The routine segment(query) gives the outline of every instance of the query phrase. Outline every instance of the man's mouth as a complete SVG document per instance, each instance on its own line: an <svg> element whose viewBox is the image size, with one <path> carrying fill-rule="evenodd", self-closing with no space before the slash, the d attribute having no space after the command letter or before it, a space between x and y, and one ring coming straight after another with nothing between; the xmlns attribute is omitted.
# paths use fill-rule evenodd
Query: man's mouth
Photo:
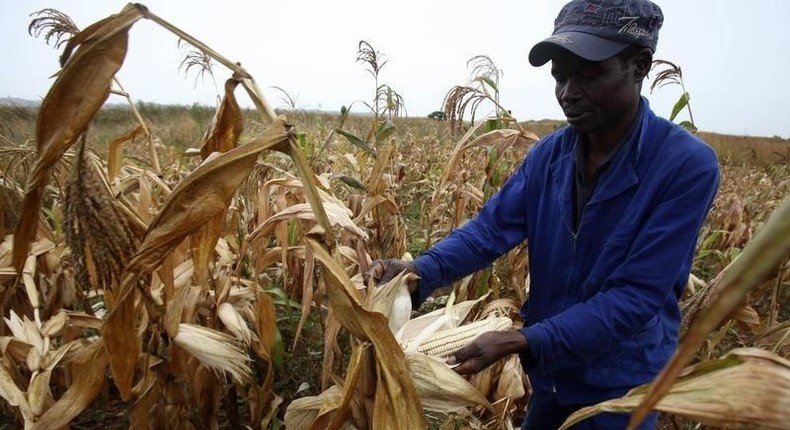
<svg viewBox="0 0 790 430"><path fill-rule="evenodd" d="M566 118L569 123L574 123L579 121L583 118L586 113L585 111L566 111L565 114Z"/></svg>

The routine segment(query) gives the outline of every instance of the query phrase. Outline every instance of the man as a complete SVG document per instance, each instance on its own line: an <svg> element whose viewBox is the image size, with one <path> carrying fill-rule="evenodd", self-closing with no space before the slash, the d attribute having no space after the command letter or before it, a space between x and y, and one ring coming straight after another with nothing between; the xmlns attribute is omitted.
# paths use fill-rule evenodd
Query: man
<svg viewBox="0 0 790 430"><path fill-rule="evenodd" d="M680 127L656 116L639 92L651 66L663 17L660 8L647 0L571 0L556 18L553 35L532 47L529 62L538 67L550 61L556 96L570 125L540 140L502 189L488 201L477 216L411 263L395 260L375 261L368 275L385 281L404 269L417 273L421 279L410 287L418 304L431 292L485 266L526 239L528 246L531 287L529 301L522 306L523 328L517 331L485 333L450 359L459 363L458 373L476 373L508 354L518 353L534 389L522 429L541 430L557 428L574 410L625 394L630 388L652 381L677 347L680 314L678 302L689 275L698 233L714 197L719 178L716 156L707 145ZM574 429L624 429L628 416L606 413L579 423ZM642 428L654 428L655 415Z"/></svg>

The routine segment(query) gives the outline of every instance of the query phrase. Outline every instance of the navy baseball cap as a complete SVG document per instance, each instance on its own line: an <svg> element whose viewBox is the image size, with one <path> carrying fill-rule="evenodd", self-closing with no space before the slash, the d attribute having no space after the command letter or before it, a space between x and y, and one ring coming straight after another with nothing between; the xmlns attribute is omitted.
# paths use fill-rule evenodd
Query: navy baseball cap
<svg viewBox="0 0 790 430"><path fill-rule="evenodd" d="M594 61L602 61L617 54L630 45L637 45L647 47L655 51L658 39L658 32L663 22L663 15L660 7L648 0L572 0L563 7L555 21L552 36L536 44L529 52L529 62L534 66L542 66L550 60L559 48L567 50L587 60Z"/></svg>

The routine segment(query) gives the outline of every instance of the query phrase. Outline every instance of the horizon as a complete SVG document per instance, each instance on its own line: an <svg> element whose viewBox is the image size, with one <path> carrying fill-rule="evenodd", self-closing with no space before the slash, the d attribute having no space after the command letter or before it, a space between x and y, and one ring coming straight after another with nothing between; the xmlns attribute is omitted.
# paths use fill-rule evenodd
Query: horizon
<svg viewBox="0 0 790 430"><path fill-rule="evenodd" d="M0 106L14 106L24 108L37 108L41 101L12 97L0 97ZM696 133L714 134L716 135L749 138L753 138L773 140L779 139L790 143L790 138L774 135L770 136L766 135L740 134L725 133L703 129L699 129ZM180 104L153 102L142 100L135 100L136 103L166 108L182 108L187 109L196 105L202 108L215 110L217 106L199 103L185 104ZM308 109L300 108L295 111L311 114L340 115L340 110L328 110ZM537 122L535 123L548 122L567 123L565 119L547 118L541 118L539 119L519 119L519 123ZM128 101L108 102L101 107L101 109L112 108L124 108L128 107ZM394 118L397 120L429 119L428 115L417 116L413 115L400 115ZM373 116L373 114L368 112L351 110L350 116ZM275 112L279 114L283 112L287 113L292 112L285 108L279 107L275 107ZM240 106L242 110L251 111L255 111L255 106ZM25 103L34 103L34 105L28 104L16 104L12 102L8 102L10 99L19 100Z"/></svg>
<svg viewBox="0 0 790 430"><path fill-rule="evenodd" d="M362 0L350 0L339 6L311 0L295 0L286 4L261 5L250 1L152 0L145 2L152 12L192 35L232 61L238 61L254 77L272 107L282 107L281 95L274 87L283 88L302 108L333 112L358 100L372 99L374 82L364 65L356 61L357 44L364 39L388 61L379 75L379 84L388 84L403 97L408 117L423 117L439 109L447 91L455 85L464 85L470 77L467 61L477 55L487 55L502 72L499 101L521 122L536 118L564 118L553 94L553 83L547 66L532 68L525 57L531 46L551 34L553 19L566 0L537 0L527 5L512 0L487 10L467 0L452 3L404 1L381 10ZM790 123L784 119L790 82L771 70L790 70L790 56L776 54L764 41L764 28L772 28L780 38L790 39L781 18L790 15L790 2L767 0L748 8L733 0L656 0L666 16L655 57L680 65L697 128L719 134L790 138ZM185 54L174 35L145 18L131 28L128 54L117 76L134 101L163 104L213 106L230 71L215 63L215 74L201 79L178 68ZM82 28L123 8L125 0L87 0L76 3L65 0L32 0L24 2L1 0L4 12L0 18L0 38L15 54L13 67L5 67L0 84L0 96L34 100L42 98L53 82L51 76L57 72L59 51L27 33L31 13L50 6L67 14ZM675 84L649 92L649 79L642 91L656 115L668 118L683 89ZM238 96L242 107L253 106L246 94ZM674 122L689 119L684 110Z"/></svg>

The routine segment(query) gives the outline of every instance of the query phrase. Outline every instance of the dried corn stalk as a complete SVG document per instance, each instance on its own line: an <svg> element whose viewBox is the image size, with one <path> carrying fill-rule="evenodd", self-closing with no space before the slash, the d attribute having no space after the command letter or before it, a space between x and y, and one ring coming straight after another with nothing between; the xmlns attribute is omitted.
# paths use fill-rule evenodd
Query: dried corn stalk
<svg viewBox="0 0 790 430"><path fill-rule="evenodd" d="M701 363L688 369L675 382L666 394L656 405L655 410L679 415L695 420L707 425L735 429L752 429L779 430L786 429L790 418L790 361L763 350L755 348L734 349L722 358ZM585 419L604 412L625 413L634 411L645 398L650 385L643 385L632 390L622 398L611 400L579 410L568 418L560 429L565 429Z"/></svg>
<svg viewBox="0 0 790 430"><path fill-rule="evenodd" d="M749 290L759 284L773 268L778 267L790 252L790 198L785 198L781 206L775 210L766 224L758 234L745 248L724 275L714 297L697 315L681 341L678 350L656 379L644 401L633 415L628 428L634 428L643 420L654 406L670 388L682 369L691 359L708 334L742 302Z"/></svg>
<svg viewBox="0 0 790 430"><path fill-rule="evenodd" d="M56 81L45 97L39 112L36 133L38 156L28 181L23 207L23 213L36 215L40 212L44 189L48 180L49 170L86 130L90 121L110 94L111 81L125 59L128 40L128 31L134 23L142 17L141 9L131 4L118 14L93 24L69 40L63 55L68 59L59 73ZM38 220L36 216L22 218L15 232L13 266L20 270L27 255L30 242L34 239ZM68 55L79 45L74 55Z"/></svg>
<svg viewBox="0 0 790 430"><path fill-rule="evenodd" d="M375 424L376 428L397 429L423 428L427 426L413 381L410 377L403 352L395 340L388 326L387 319L378 312L372 312L364 308L359 299L359 294L348 276L339 264L315 238L323 236L325 232L317 231L307 237L308 244L313 250L317 259L326 268L327 292L331 306L336 309L338 321L357 338L372 343L375 350L375 359L373 364L377 377L373 384L372 409L364 412L357 409L357 414L367 418L365 426ZM348 407L340 408L335 412L339 417L351 413L348 409L349 402L343 402ZM356 390L356 384L347 384L344 390ZM363 372L370 369L364 369L362 365L358 371ZM355 372L348 376L353 379Z"/></svg>

